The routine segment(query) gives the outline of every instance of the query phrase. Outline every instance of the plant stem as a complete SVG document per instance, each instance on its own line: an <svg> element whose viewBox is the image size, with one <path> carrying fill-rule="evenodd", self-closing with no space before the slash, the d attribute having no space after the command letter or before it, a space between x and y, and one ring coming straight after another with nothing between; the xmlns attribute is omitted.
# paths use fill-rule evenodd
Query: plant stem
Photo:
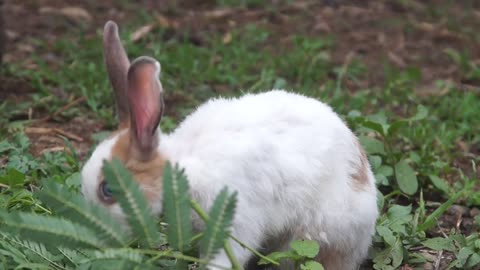
<svg viewBox="0 0 480 270"><path fill-rule="evenodd" d="M243 266L240 265L240 264L233 253L232 247L231 246L228 240L224 242L224 248L225 252L233 266L233 269L239 270L243 270ZM191 201L191 205L194 210L200 217L204 222L208 222L209 218L208 216L198 203L192 200Z"/></svg>
<svg viewBox="0 0 480 270"><path fill-rule="evenodd" d="M231 268L226 268L226 267L213 264L212 264L205 260L182 254L177 252L167 251L148 250L146 249L138 249L137 251L141 253L150 255L154 255L159 258L164 257L172 258L187 261L194 262L202 264L210 264L210 265L220 269L228 270Z"/></svg>
<svg viewBox="0 0 480 270"><path fill-rule="evenodd" d="M274 265L280 265L279 262L276 261L265 256L254 249L248 246L241 241L237 238L231 235L230 236L231 238L241 246L249 251L258 257L265 260Z"/></svg>
<svg viewBox="0 0 480 270"><path fill-rule="evenodd" d="M276 261L271 259L263 255L254 249L248 246L237 238L232 235L230 235L231 238L241 246L246 249L248 250L256 256L260 258L265 260L274 265L278 265L280 264ZM198 203L192 200L191 201L191 205L194 210L200 217L204 222L207 222L209 218L208 216L203 210Z"/></svg>
<svg viewBox="0 0 480 270"><path fill-rule="evenodd" d="M227 239L224 243L224 248L225 252L232 264L234 270L243 270L243 267L239 262L235 256L233 252L232 247L229 241Z"/></svg>
<svg viewBox="0 0 480 270"><path fill-rule="evenodd" d="M190 242L194 242L201 238L203 235L203 233L199 233L195 235L191 238Z"/></svg>
<svg viewBox="0 0 480 270"><path fill-rule="evenodd" d="M193 209L200 217L204 222L207 222L209 218L207 214L205 213L201 207L196 201L192 200L190 202Z"/></svg>
<svg viewBox="0 0 480 270"><path fill-rule="evenodd" d="M384 196L384 200L389 199L391 197L398 195L402 195L402 192L399 190L395 190L390 193Z"/></svg>

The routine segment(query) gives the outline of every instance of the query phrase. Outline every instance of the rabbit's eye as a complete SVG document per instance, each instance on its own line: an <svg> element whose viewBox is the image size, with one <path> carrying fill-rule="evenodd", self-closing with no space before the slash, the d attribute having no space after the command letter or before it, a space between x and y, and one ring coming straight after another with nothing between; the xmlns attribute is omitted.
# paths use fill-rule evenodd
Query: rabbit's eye
<svg viewBox="0 0 480 270"><path fill-rule="evenodd" d="M108 185L108 184L104 179L100 184L98 189L98 193L100 200L106 203L110 204L114 202L116 200L114 200L112 192Z"/></svg>

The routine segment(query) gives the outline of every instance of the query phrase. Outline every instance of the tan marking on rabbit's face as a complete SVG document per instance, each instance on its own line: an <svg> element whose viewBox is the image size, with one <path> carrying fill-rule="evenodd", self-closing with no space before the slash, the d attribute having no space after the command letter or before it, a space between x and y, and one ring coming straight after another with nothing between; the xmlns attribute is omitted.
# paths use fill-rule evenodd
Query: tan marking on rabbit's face
<svg viewBox="0 0 480 270"><path fill-rule="evenodd" d="M161 155L160 153L156 152L151 159L144 161L136 159L132 145L131 134L130 132L122 133L114 145L112 151L112 158L118 158L132 174L135 179L144 192L147 199L151 205L159 200L162 190L162 179L164 168L166 161Z"/></svg>
<svg viewBox="0 0 480 270"><path fill-rule="evenodd" d="M121 133L127 131L127 128L128 130L129 126L124 127L124 126L121 125L123 124L119 124L119 126L117 130L113 131L107 136L105 140L107 140L115 137Z"/></svg>
<svg viewBox="0 0 480 270"><path fill-rule="evenodd" d="M354 166L355 172L350 176L352 176L353 186L356 190L363 190L367 187L369 183L369 179L368 175L369 165L367 155L366 155L364 150L360 143L356 139L355 141L355 146L357 147L360 154L359 157L359 162L355 163Z"/></svg>

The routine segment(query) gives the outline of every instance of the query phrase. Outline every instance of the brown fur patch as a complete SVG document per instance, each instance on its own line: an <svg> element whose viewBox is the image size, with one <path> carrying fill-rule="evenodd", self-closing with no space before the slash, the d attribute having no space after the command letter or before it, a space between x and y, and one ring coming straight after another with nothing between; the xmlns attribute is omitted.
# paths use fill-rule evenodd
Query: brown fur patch
<svg viewBox="0 0 480 270"><path fill-rule="evenodd" d="M347 265L345 265L345 260L346 256L337 251L330 248L327 248L321 247L319 255L316 258L317 261L321 263L325 270L339 270L346 269Z"/></svg>
<svg viewBox="0 0 480 270"><path fill-rule="evenodd" d="M359 157L359 162L358 162L354 164L355 172L351 175L352 177L352 181L353 187L357 190L363 190L368 186L369 182L368 175L369 165L367 156L358 140L355 140L355 146L357 147L360 154Z"/></svg>
<svg viewBox="0 0 480 270"><path fill-rule="evenodd" d="M134 178L143 189L147 198L151 202L157 200L161 191L163 173L166 160L157 151L150 159L145 161L137 159L132 145L131 135L128 131L122 134L121 134L114 146L112 152L112 157L120 160L132 174Z"/></svg>
<svg viewBox="0 0 480 270"><path fill-rule="evenodd" d="M117 132L113 132L113 134L116 134L121 131L125 129L128 129L130 126L130 118L127 119L127 120L120 122L119 123L119 127Z"/></svg>

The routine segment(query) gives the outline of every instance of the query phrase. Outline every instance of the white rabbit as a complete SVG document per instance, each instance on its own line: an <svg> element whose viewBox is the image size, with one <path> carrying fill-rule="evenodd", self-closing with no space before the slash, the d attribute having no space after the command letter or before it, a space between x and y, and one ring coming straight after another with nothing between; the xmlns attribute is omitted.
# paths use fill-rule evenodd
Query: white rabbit
<svg viewBox="0 0 480 270"><path fill-rule="evenodd" d="M120 124L119 130L99 145L82 170L82 191L87 198L103 205L121 217L121 210L106 188L101 171L102 161L115 157L121 160L132 173L146 195L152 210L156 215L161 213L162 178L165 161L177 163L184 168L189 179L192 196L205 209L209 208L218 192L226 186L232 191L238 191L238 203L232 229L232 234L254 249L273 251L286 249L293 239L314 239L320 243L321 249L318 259L327 270L356 270L367 255L378 214L375 181L366 156L355 135L329 106L317 100L300 95L279 90L258 94L248 94L236 99L213 99L201 106L193 113L171 134L161 134L158 127L163 112L162 87L159 80L160 64L150 57L141 57L130 63L120 41L116 24L110 21L104 27L104 46L107 69L114 91ZM249 251L232 241L233 250L240 263L246 266L252 255ZM225 253L220 253L211 263L231 267L230 263ZM196 220L193 225L198 229L200 221Z"/></svg>

